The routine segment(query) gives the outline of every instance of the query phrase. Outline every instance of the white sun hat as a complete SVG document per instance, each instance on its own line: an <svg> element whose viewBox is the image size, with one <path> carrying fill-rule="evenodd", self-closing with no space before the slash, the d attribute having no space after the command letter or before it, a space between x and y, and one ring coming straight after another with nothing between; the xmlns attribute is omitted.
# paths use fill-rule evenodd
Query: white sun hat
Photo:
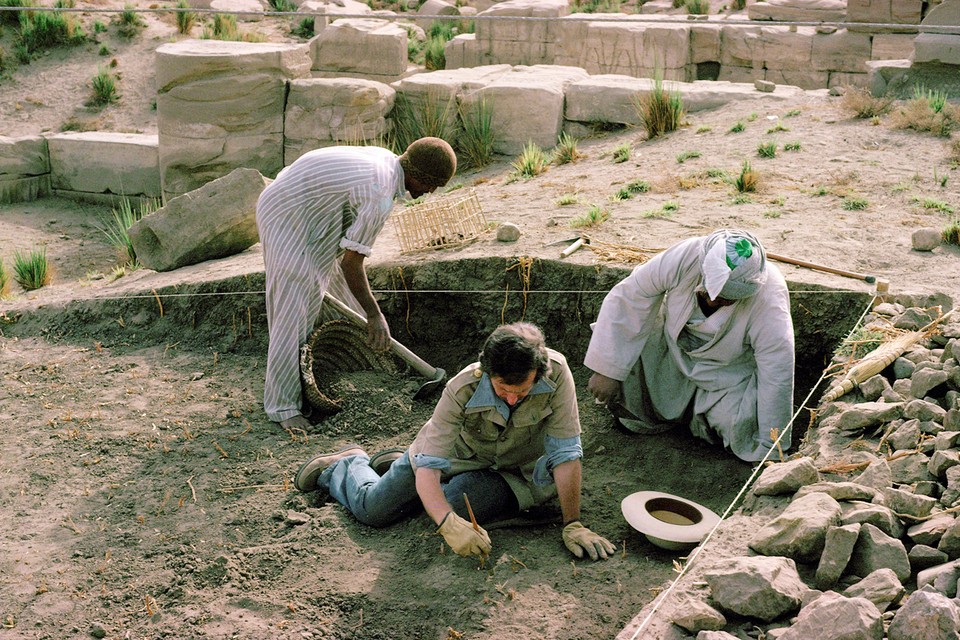
<svg viewBox="0 0 960 640"><path fill-rule="evenodd" d="M705 507L689 500L666 493L654 491L640 491L627 496L620 504L624 517L631 526L646 536L650 542L659 547L673 551L682 551L694 548L713 528L720 520L719 516Z"/></svg>

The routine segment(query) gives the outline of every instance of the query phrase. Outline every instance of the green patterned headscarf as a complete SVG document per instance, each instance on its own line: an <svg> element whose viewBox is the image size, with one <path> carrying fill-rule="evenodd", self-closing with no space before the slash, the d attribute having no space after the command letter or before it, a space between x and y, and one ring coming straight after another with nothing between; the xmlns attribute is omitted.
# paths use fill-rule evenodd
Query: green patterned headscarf
<svg viewBox="0 0 960 640"><path fill-rule="evenodd" d="M701 268L704 280L704 287L711 300L722 298L729 300L739 300L754 295L766 279L766 257L764 249L757 238L747 231L722 229L706 236L701 255Z"/></svg>

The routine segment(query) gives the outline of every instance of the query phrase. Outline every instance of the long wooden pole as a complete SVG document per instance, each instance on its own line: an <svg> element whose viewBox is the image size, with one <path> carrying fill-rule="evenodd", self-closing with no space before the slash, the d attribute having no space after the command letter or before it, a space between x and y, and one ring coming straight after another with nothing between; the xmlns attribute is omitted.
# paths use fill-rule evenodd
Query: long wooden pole
<svg viewBox="0 0 960 640"><path fill-rule="evenodd" d="M872 284L876 282L876 276L829 267L768 252L766 254L767 258L778 261L828 273L856 279Z"/></svg>

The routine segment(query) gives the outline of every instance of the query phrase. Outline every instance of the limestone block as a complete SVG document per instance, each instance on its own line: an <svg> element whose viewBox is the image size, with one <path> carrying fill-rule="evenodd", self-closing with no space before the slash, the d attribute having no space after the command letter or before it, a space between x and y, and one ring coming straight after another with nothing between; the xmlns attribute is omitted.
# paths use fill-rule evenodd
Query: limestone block
<svg viewBox="0 0 960 640"><path fill-rule="evenodd" d="M255 168L267 177L275 177L283 167L283 137L281 133L256 136L232 136L224 138L202 139L161 136L165 146L161 158L161 172L164 197L169 199L193 190L239 167Z"/></svg>
<svg viewBox="0 0 960 640"><path fill-rule="evenodd" d="M356 144L385 137L389 129L386 117L393 107L396 91L388 85L370 80L341 78L325 79L318 78L291 81L284 118L284 164L288 165L305 152L321 147L339 143Z"/></svg>
<svg viewBox="0 0 960 640"><path fill-rule="evenodd" d="M829 527L826 533L824 549L819 561L815 574L815 584L818 589L825 590L832 588L842 574L848 563L859 534L861 524L852 524L839 527Z"/></svg>
<svg viewBox="0 0 960 640"><path fill-rule="evenodd" d="M653 81L648 78L638 78L622 75L603 74L595 75L570 84L566 89L565 116L567 120L582 122L597 122L639 125L640 121L636 111L635 102L639 93L648 92L653 88Z"/></svg>
<svg viewBox="0 0 960 640"><path fill-rule="evenodd" d="M848 572L861 576L866 576L879 569L886 568L892 569L901 582L908 580L911 574L910 566L905 547L899 539L889 536L873 525L867 523L862 525L859 536L848 566Z"/></svg>
<svg viewBox="0 0 960 640"><path fill-rule="evenodd" d="M501 63L517 65L550 64L554 62L554 53L555 49L553 44L537 41L496 40L490 43L485 52L491 59Z"/></svg>
<svg viewBox="0 0 960 640"><path fill-rule="evenodd" d="M882 505L857 501L842 503L842 525L855 523L870 524L892 537L899 538L903 535L904 527L900 520L892 510Z"/></svg>
<svg viewBox="0 0 960 640"><path fill-rule="evenodd" d="M10 137L0 136L0 180L44 175L50 173L50 167L47 138L40 136Z"/></svg>
<svg viewBox="0 0 960 640"><path fill-rule="evenodd" d="M871 38L869 34L851 32L845 29L840 29L834 33L828 34L818 33L812 36L812 42L811 61L814 69L825 71L840 71L856 73L866 73L864 62L870 58L872 50Z"/></svg>
<svg viewBox="0 0 960 640"><path fill-rule="evenodd" d="M887 610L892 604L896 604L904 594L904 588L900 581L892 570L888 568L881 568L871 573L858 582L843 590L842 595L849 598L860 597L869 600L882 612Z"/></svg>
<svg viewBox="0 0 960 640"><path fill-rule="evenodd" d="M51 188L59 190L96 194L106 194L160 198L160 173L158 155L158 137L153 135L100 132L73 132L50 135L47 141L50 156Z"/></svg>
<svg viewBox="0 0 960 640"><path fill-rule="evenodd" d="M704 630L720 630L728 623L722 613L699 598L686 596L674 608L675 612L672 617L671 622L694 634Z"/></svg>
<svg viewBox="0 0 960 640"><path fill-rule="evenodd" d="M937 515L929 520L921 522L910 527L905 534L917 545L924 545L935 546L939 543L946 531L950 529L954 524L954 515L947 513Z"/></svg>
<svg viewBox="0 0 960 640"><path fill-rule="evenodd" d="M689 62L694 63L721 61L721 29L719 25L704 25L696 24L691 26L689 40L690 48Z"/></svg>
<svg viewBox="0 0 960 640"><path fill-rule="evenodd" d="M960 25L960 0L946 0L931 7L921 23L927 26L955 26Z"/></svg>
<svg viewBox="0 0 960 640"><path fill-rule="evenodd" d="M724 67L728 65L742 67L752 68L754 60L762 60L761 27L743 27L726 25L721 28L721 63ZM733 80L721 76L720 80Z"/></svg>
<svg viewBox="0 0 960 640"><path fill-rule="evenodd" d="M752 20L768 20L786 22L844 22L846 18L846 3L842 0L766 0L747 4L747 16Z"/></svg>
<svg viewBox="0 0 960 640"><path fill-rule="evenodd" d="M895 614L888 630L888 640L910 640L921 638L933 640L947 640L957 637L957 630L960 626L960 611L956 603L942 594L925 590L919 590L910 595L906 602Z"/></svg>
<svg viewBox="0 0 960 640"><path fill-rule="evenodd" d="M916 544L908 551L908 558L911 565L911 569L915 574L931 567L945 563L949 561L949 556L945 553L927 545L920 544Z"/></svg>
<svg viewBox="0 0 960 640"><path fill-rule="evenodd" d="M449 70L470 67L477 67L489 64L491 60L489 56L483 53L474 33L457 35L446 43L444 51L445 61L445 69Z"/></svg>
<svg viewBox="0 0 960 640"><path fill-rule="evenodd" d="M301 2L298 0L294 0L294 4L298 4L298 12L304 12L334 15L359 15L372 13L372 9L366 3L355 0L332 0L329 2L318 0L308 0Z"/></svg>
<svg viewBox="0 0 960 640"><path fill-rule="evenodd" d="M31 201L50 194L50 169L47 139L40 136L31 136L15 138L0 136L0 203L4 204Z"/></svg>
<svg viewBox="0 0 960 640"><path fill-rule="evenodd" d="M400 77L406 72L408 59L407 44L408 38L406 30L392 22L370 18L335 20L309 42L313 70L331 72L346 72L391 77Z"/></svg>
<svg viewBox="0 0 960 640"><path fill-rule="evenodd" d="M214 180L196 190L171 199L161 209L143 218L128 230L139 261L149 268L159 271L167 271L204 261L233 255L255 244L259 240L255 219L257 199L268 181L254 169L236 169L226 176Z"/></svg>
<svg viewBox="0 0 960 640"><path fill-rule="evenodd" d="M855 87L864 88L868 87L869 77L867 73L858 73L836 72L831 71L829 75L827 87L831 89L846 87Z"/></svg>
<svg viewBox="0 0 960 640"><path fill-rule="evenodd" d="M914 50L913 42L915 37L914 34L883 34L875 34L872 38L871 60L896 60L912 58Z"/></svg>
<svg viewBox="0 0 960 640"><path fill-rule="evenodd" d="M690 62L690 28L683 25L662 26L647 20L640 22L621 16L617 21L597 22L585 22L572 20L560 21L564 36L557 43L556 63L581 67L593 74L621 74L636 77L651 77L655 69L661 69L665 78L685 80Z"/></svg>
<svg viewBox="0 0 960 640"><path fill-rule="evenodd" d="M190 191L241 166L255 168L268 177L274 176L283 166L283 115L287 80L309 76L310 68L309 49L304 45L234 42L208 40L188 40L160 46L157 50L157 108L160 150L160 169L163 191L170 198Z"/></svg>
<svg viewBox="0 0 960 640"><path fill-rule="evenodd" d="M703 575L711 590L711 598L723 609L744 616L770 621L797 610L800 606L803 595L809 590L800 578L793 560L787 558L758 556L725 558L716 562L709 568L704 570Z"/></svg>
<svg viewBox="0 0 960 640"><path fill-rule="evenodd" d="M572 67L548 66L539 65L527 67L514 67L510 73L502 75L483 88L470 95L470 101L485 100L492 114L491 126L496 133L494 149L497 153L512 155L520 154L529 141L545 149L555 146L563 124L564 95L569 85L589 76L583 69Z"/></svg>
<svg viewBox="0 0 960 640"><path fill-rule="evenodd" d="M496 4L478 14L478 16L498 16L493 20L477 20L476 25L477 39L482 42L497 40L505 40L521 42L555 42L557 38L557 21L553 20L506 20L501 18L509 17L559 18L570 14L570 6L568 0L508 0Z"/></svg>
<svg viewBox="0 0 960 640"><path fill-rule="evenodd" d="M258 22L262 20L263 16L260 12L270 8L265 3L260 0L209 0L207 8L227 12L236 12L236 17L239 22Z"/></svg>
<svg viewBox="0 0 960 640"><path fill-rule="evenodd" d="M917 419L921 421L932 421L941 424L946 414L946 410L939 406L931 402L917 398L908 402L904 408L903 413L905 417ZM915 372L914 377L918 374Z"/></svg>
<svg viewBox="0 0 960 640"><path fill-rule="evenodd" d="M748 82L706 81L695 81L691 83L677 83L669 86L677 88L683 97L684 105L688 113L693 113L698 111L714 109L736 100L743 99L751 99L757 97L758 93L752 81ZM773 93L765 93L765 100L783 100L799 97L804 93L798 87L786 86L776 86Z"/></svg>
<svg viewBox="0 0 960 640"><path fill-rule="evenodd" d="M874 499L877 494L877 490L861 484L852 482L816 482L801 487L795 492L794 499L802 497L810 493L824 493L839 501L870 501Z"/></svg>
<svg viewBox="0 0 960 640"><path fill-rule="evenodd" d="M833 592L826 592L801 610L795 624L778 636L778 640L808 640L825 637L870 640L880 640L883 635L883 625L881 613L872 602L863 598L848 598ZM828 634L824 635L825 630L829 630Z"/></svg>
<svg viewBox="0 0 960 640"><path fill-rule="evenodd" d="M767 70L810 70L813 36L817 33L813 27L801 27L794 30L788 27L762 27L760 34L760 59Z"/></svg>
<svg viewBox="0 0 960 640"><path fill-rule="evenodd" d="M886 505L896 513L909 515L917 519L928 516L937 504L937 500L931 497L919 495L909 491L888 487L883 490L883 493Z"/></svg>
<svg viewBox="0 0 960 640"><path fill-rule="evenodd" d="M915 52L913 58L914 63L938 63L952 65L960 65L960 36L949 34L919 33L914 40L914 48Z"/></svg>
<svg viewBox="0 0 960 640"><path fill-rule="evenodd" d="M230 42L215 40L185 40L175 43L168 43L158 47L156 61L157 91L163 93L178 85L187 84L202 78L215 78L223 76L237 76L266 72L278 75L285 79L304 77L309 77L310 65L309 52L305 45L237 42Z"/></svg>
<svg viewBox="0 0 960 640"><path fill-rule="evenodd" d="M158 126L161 136L170 135L197 138L223 137L236 134L247 135L282 133L285 89L285 79L269 72L250 73L199 78L192 82L173 86L157 96Z"/></svg>
<svg viewBox="0 0 960 640"><path fill-rule="evenodd" d="M759 73L749 66L738 66L726 64L721 66L717 81L721 81L739 84L746 83L752 84L757 77L764 75L761 69Z"/></svg>
<svg viewBox="0 0 960 640"><path fill-rule="evenodd" d="M780 555L804 562L813 562L818 560L823 552L827 529L840 523L841 505L835 500L824 493L812 493L795 500L779 515L759 530L751 539L748 544L750 548L758 553L770 556Z"/></svg>
<svg viewBox="0 0 960 640"><path fill-rule="evenodd" d="M902 24L920 24L922 5L921 0L848 0L847 5L847 22L887 23Z"/></svg>
<svg viewBox="0 0 960 640"><path fill-rule="evenodd" d="M769 81L775 82L778 86L783 84L790 85L807 90L812 90L826 87L829 81L829 73L827 72L809 70L767 69L763 77Z"/></svg>
<svg viewBox="0 0 960 640"><path fill-rule="evenodd" d="M812 459L808 457L803 457L781 463L775 463L765 468L760 476L754 484L753 491L756 495L772 495L793 494L802 486L816 483L819 479L819 473Z"/></svg>

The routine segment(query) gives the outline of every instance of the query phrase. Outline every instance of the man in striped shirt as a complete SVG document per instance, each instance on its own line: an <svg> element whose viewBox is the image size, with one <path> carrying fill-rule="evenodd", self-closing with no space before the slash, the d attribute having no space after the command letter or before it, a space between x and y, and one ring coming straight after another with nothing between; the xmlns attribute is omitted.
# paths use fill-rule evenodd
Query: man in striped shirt
<svg viewBox="0 0 960 640"><path fill-rule="evenodd" d="M456 171L456 155L443 139L426 137L412 142L400 157L382 147L329 147L308 152L278 174L275 180L265 188L258 200L256 218L264 255L266 284L266 306L269 336L264 404L268 417L286 428L307 428L310 424L303 413L298 351L316 322L326 290L367 317L368 342L374 350L385 351L390 345L389 327L368 285L364 263L391 210L394 199L407 191L415 198L446 184Z"/></svg>

